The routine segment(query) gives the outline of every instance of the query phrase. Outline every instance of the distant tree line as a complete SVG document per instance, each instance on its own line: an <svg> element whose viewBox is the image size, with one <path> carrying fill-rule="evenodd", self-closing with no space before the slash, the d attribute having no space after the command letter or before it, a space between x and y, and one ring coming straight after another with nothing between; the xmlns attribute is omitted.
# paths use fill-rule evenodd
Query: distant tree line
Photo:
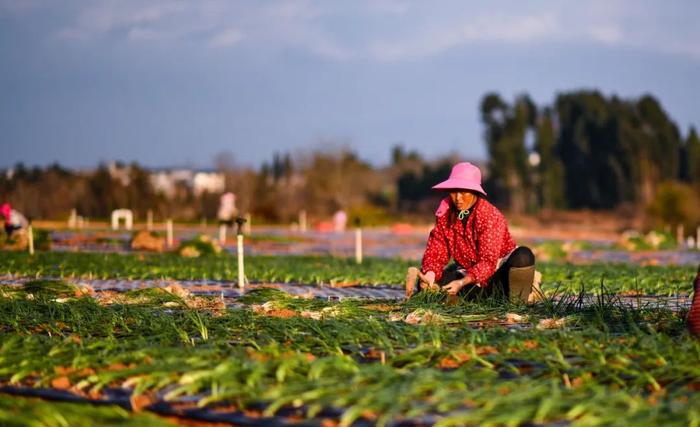
<svg viewBox="0 0 700 427"><path fill-rule="evenodd" d="M151 209L164 215L171 215L181 210L187 213L195 202L195 198L187 188L177 188L173 197L169 198L155 192L150 181L150 172L134 163L129 166L129 178L127 184L112 176L106 164L101 164L93 171L73 171L54 164L44 168L36 167L28 168L21 164L3 173L0 179L0 200L9 202L31 218L44 219L66 218L73 208L78 214L91 218L108 218L113 210L125 207L132 209L138 217L145 218L147 210Z"/></svg>
<svg viewBox="0 0 700 427"><path fill-rule="evenodd" d="M489 199L504 209L517 213L535 213L541 210L578 209L615 209L626 205L666 223L685 223L692 226L700 221L700 140L693 127L684 136L656 99L649 95L630 100L604 96L594 90L558 94L553 105L539 107L525 94L509 102L496 93L485 94L480 105L488 161L481 164ZM290 222L297 219L299 211L305 210L311 218L328 218L340 208L370 224L427 216L434 208L440 195L430 191L431 186L447 177L453 164L461 160L459 155L449 154L428 160L398 144L392 148L390 165L376 167L363 160L351 149L325 141L323 148L295 154L277 153L259 168L238 167L231 153L221 153L215 160L218 170L225 175L226 190L236 193L239 210L266 222ZM9 202L33 218L66 218L72 209L89 218L107 218L113 209L128 207L135 211L137 218L144 219L149 209L159 218L198 221L203 218L215 219L220 194L196 194L181 182L169 196L158 192L151 185L150 172L137 164L130 164L126 181L114 176L105 164L91 171L73 171L54 165L43 168L28 168L20 164L0 176L0 200Z"/></svg>
<svg viewBox="0 0 700 427"><path fill-rule="evenodd" d="M481 113L489 156L487 188L498 204L516 212L532 212L542 209L613 209L627 204L651 213L665 212L660 219L670 222L695 222L699 221L698 196L700 192L700 142L696 130L692 127L684 137L654 96L646 95L634 100L621 99L615 96L607 98L595 90L559 94L553 105L538 108L527 95L521 95L510 104L495 93L488 93L481 101ZM676 207L660 209L660 204L667 204L674 199Z"/></svg>

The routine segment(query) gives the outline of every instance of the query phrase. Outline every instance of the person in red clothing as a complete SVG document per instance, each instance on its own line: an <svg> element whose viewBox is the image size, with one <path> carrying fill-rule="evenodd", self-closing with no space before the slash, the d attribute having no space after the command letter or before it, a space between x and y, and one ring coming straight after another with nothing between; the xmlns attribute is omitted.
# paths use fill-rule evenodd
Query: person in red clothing
<svg viewBox="0 0 700 427"><path fill-rule="evenodd" d="M406 284L406 297L412 296L416 289L416 281L420 279L420 289L427 288L436 289L440 288L452 296L459 294L489 294L498 293L517 299L527 301L530 294L535 273L535 256L529 248L516 245L508 229L507 221L502 213L484 198L486 194L481 185L481 171L469 162L462 162L454 166L448 179L434 186L433 189L447 192L448 196L441 201L436 213L436 223L429 236L420 270L414 267L409 268ZM455 263L446 267L451 258Z"/></svg>
<svg viewBox="0 0 700 427"><path fill-rule="evenodd" d="M0 207L0 213L4 218L4 227L7 238L10 239L14 233L19 232L22 230L26 230L29 224L26 218L19 211L12 209L9 203L3 203Z"/></svg>
<svg viewBox="0 0 700 427"><path fill-rule="evenodd" d="M691 334L700 338L700 266L699 264L694 283L694 290L691 307L688 314L688 328Z"/></svg>

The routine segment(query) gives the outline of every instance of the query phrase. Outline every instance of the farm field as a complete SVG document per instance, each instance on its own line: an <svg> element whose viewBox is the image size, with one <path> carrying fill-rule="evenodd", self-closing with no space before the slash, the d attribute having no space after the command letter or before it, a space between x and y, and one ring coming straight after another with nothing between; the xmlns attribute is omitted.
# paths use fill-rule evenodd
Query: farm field
<svg viewBox="0 0 700 427"><path fill-rule="evenodd" d="M554 234L556 239L537 237L537 234L546 235L547 230L540 227L533 231L522 230L514 233L518 241L533 248L541 260L568 262L579 264L615 262L642 265L697 265L700 261L700 250L678 250L675 243L667 243L660 248L656 248L637 238L625 243L610 233L583 240L573 232ZM256 233L245 237L245 254L276 256L285 256L302 254L321 256L350 257L354 254L355 235L353 230L342 232L329 232L309 231L305 233L295 232L283 227L256 227ZM369 228L363 231L363 248L366 256L381 258L419 259L423 252L429 227L409 226L405 228ZM86 251L104 253L130 253L129 243L133 233L105 229L80 230L55 230L49 233L53 251ZM202 233L211 236L217 236L217 228L189 227L177 228L176 238L180 241L190 239ZM235 236L229 235L223 246L224 250L233 253L237 250Z"/></svg>
<svg viewBox="0 0 700 427"><path fill-rule="evenodd" d="M9 414L6 425L77 425L76 411L107 425L162 425L195 421L239 425L645 425L698 425L700 421L700 344L685 331L685 316L695 270L692 266L637 266L629 264L587 264L541 263L537 269L543 273L543 301L531 306L491 300L447 303L443 294L423 293L406 302L400 298L405 269L417 261L368 257L360 266L350 259L318 256L247 256L246 273L252 284L245 294L228 292L237 288L235 257L226 254L189 259L172 254L39 252L34 255L7 252L0 261L0 413ZM330 298L324 291L345 289L344 298ZM292 288L310 290L294 295L284 291Z"/></svg>
<svg viewBox="0 0 700 427"><path fill-rule="evenodd" d="M237 276L236 257L227 254L189 259L172 254L154 254L140 253L120 254L110 253L40 252L31 257L23 253L6 252L0 260L0 278L24 277L45 278L67 278L80 281L92 279L121 279L128 280L169 279L183 281L221 282L233 287ZM246 274L252 283L290 283L339 286L357 285L366 286L392 286L402 288L406 270L409 266L418 264L418 260L368 258L359 266L354 259L325 256L312 256L296 255L292 256L246 256ZM592 263L580 265L542 261L537 267L543 274L544 292L593 292L601 286L614 293L665 295L687 294L692 291L692 280L694 276L694 266L641 266L619 263Z"/></svg>
<svg viewBox="0 0 700 427"><path fill-rule="evenodd" d="M3 146L0 169L0 427L176 426L181 427L700 427L700 117L693 101L700 93L700 3L691 1L528 3L379 1L104 0L78 1L0 0L0 75Z"/></svg>

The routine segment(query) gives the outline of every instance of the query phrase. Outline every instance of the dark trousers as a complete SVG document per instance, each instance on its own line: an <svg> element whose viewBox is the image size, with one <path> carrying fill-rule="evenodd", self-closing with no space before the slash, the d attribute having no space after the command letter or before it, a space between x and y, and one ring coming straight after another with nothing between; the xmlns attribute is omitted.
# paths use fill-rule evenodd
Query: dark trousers
<svg viewBox="0 0 700 427"><path fill-rule="evenodd" d="M509 257L494 274L488 281L487 287L479 287L475 285L467 285L459 291L459 295L471 298L495 296L499 296L509 297L509 272L512 267L530 267L535 265L535 257L532 251L526 246L520 246L513 251ZM442 278L438 281L438 285L443 286L454 280L463 278L466 274L466 270L457 263L453 263L444 269Z"/></svg>
<svg viewBox="0 0 700 427"><path fill-rule="evenodd" d="M21 226L7 224L7 222L4 227L7 238L10 239L13 233L18 230L22 228Z"/></svg>

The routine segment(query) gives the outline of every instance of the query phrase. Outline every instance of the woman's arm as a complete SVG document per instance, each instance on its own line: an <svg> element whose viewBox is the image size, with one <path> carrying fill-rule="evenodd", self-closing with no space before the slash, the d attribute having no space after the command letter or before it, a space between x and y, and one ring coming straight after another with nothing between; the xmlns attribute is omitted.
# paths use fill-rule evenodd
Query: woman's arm
<svg viewBox="0 0 700 427"><path fill-rule="evenodd" d="M476 225L477 241L477 261L472 267L467 270L467 276L471 276L472 283L477 283L485 286L489 278L495 273L497 264L507 230L507 224L505 219L500 212L491 212L480 217Z"/></svg>
<svg viewBox="0 0 700 427"><path fill-rule="evenodd" d="M448 240L445 233L446 221L445 217L437 217L435 226L430 233L422 261L422 267L421 269L423 273L434 272L436 282L441 279L443 270L451 256Z"/></svg>

